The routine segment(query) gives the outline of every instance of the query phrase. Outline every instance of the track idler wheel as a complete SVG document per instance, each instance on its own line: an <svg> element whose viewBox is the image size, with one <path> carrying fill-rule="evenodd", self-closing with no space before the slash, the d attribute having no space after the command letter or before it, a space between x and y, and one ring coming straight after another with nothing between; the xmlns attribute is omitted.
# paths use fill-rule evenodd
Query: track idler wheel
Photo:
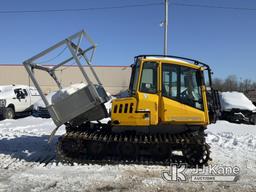
<svg viewBox="0 0 256 192"><path fill-rule="evenodd" d="M184 151L183 149L183 154L187 161L189 165L194 166L199 165L197 166L201 166L207 164L208 160L210 160L210 153L209 146L206 144L202 145L186 145Z"/></svg>

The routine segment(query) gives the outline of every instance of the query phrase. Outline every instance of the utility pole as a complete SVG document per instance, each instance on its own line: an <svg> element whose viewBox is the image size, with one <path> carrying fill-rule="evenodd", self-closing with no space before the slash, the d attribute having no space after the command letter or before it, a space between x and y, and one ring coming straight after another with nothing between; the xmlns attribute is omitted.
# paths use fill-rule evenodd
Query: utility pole
<svg viewBox="0 0 256 192"><path fill-rule="evenodd" d="M168 0L164 0L165 2L165 12L164 27L164 55L168 55L168 45L167 47L168 41Z"/></svg>

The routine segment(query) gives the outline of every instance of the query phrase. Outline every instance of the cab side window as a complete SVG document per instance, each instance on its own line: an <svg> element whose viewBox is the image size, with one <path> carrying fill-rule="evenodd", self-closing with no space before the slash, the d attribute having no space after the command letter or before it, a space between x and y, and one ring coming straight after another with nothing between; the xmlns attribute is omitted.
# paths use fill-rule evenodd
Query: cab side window
<svg viewBox="0 0 256 192"><path fill-rule="evenodd" d="M200 86L200 71L187 67L180 66L172 64L163 64L162 67L162 95L182 103L186 105L188 105L198 109L203 109L202 98L202 96Z"/></svg>
<svg viewBox="0 0 256 192"><path fill-rule="evenodd" d="M169 97L174 99L178 99L178 90L179 92L178 85L178 67L171 65L167 64L163 64L163 72L162 76L163 80L162 81L162 92L163 96Z"/></svg>
<svg viewBox="0 0 256 192"><path fill-rule="evenodd" d="M141 92L150 93L156 93L157 91L157 69L158 63L154 62L144 62L143 67L142 73L140 86L140 90Z"/></svg>
<svg viewBox="0 0 256 192"><path fill-rule="evenodd" d="M186 67L180 67L180 77L181 91L180 98L183 103L199 109L202 109L203 105L202 104L202 98L199 81L198 76L199 75L197 75L199 71Z"/></svg>
<svg viewBox="0 0 256 192"><path fill-rule="evenodd" d="M24 89L18 88L19 89L14 89L14 92L18 100L19 99L25 99L25 98L27 95L27 90L25 93Z"/></svg>

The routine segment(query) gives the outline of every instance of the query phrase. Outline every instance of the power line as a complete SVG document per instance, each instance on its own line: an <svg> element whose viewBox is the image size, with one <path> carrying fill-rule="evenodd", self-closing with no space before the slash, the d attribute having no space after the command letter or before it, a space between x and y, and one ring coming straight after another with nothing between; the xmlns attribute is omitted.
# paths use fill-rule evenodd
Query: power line
<svg viewBox="0 0 256 192"><path fill-rule="evenodd" d="M36 62L36 64L40 64L47 63L53 60L54 60L63 54L67 48L67 46L65 46L57 55L47 60L39 62Z"/></svg>
<svg viewBox="0 0 256 192"><path fill-rule="evenodd" d="M126 5L116 6L98 7L82 8L62 9L52 9L32 10L0 10L0 14L20 14L39 13L52 13L71 12L77 12L92 11L103 10L122 9L132 8L141 7L146 7L163 5L164 3L162 2L158 2L160 3L150 3L138 4ZM168 3L173 6L186 7L206 8L213 9L220 9L231 10L250 11L256 11L256 8L240 7L220 6L211 5L197 4L192 4L182 3L170 2L172 3Z"/></svg>
<svg viewBox="0 0 256 192"><path fill-rule="evenodd" d="M169 3L174 6L189 7L205 8L215 9L219 9L234 10L249 11L256 11L256 8L249 8L243 7L245 8L240 7L236 7L224 6L219 6L209 5L195 4L179 3L178 3L172 2L174 3Z"/></svg>
<svg viewBox="0 0 256 192"><path fill-rule="evenodd" d="M49 13L66 12L70 12L87 11L104 10L119 9L132 8L139 7L143 7L156 6L163 5L163 3L149 3L145 4L138 4L128 5L118 6L100 7L83 8L65 9L54 9L36 10L12 10L0 11L0 14L15 14L32 13Z"/></svg>

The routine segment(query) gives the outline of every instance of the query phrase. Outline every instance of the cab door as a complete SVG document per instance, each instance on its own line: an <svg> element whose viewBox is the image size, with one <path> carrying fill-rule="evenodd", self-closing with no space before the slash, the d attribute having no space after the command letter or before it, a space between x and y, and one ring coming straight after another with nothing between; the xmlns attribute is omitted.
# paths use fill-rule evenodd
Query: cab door
<svg viewBox="0 0 256 192"><path fill-rule="evenodd" d="M184 122L184 114L185 116L184 108L184 104L180 102L179 98L180 92L180 83L179 66L171 64L164 64L163 62L162 67L162 77L161 79L162 83L161 90L162 88L161 94L162 96L160 100L160 109L159 107L161 121L165 123L169 122L178 124Z"/></svg>
<svg viewBox="0 0 256 192"><path fill-rule="evenodd" d="M204 124L206 121L204 110L201 90L199 78L200 71L196 69L180 65L170 64L171 63L164 64L163 62L162 67L162 95L160 105L160 117L162 121L166 123L183 124Z"/></svg>
<svg viewBox="0 0 256 192"><path fill-rule="evenodd" d="M142 64L141 69L139 87L138 85L137 100L138 98L137 112L145 112L145 111L149 112L147 116L144 117L149 119L150 126L151 125L157 125L158 123L158 117L159 111L158 113L159 103L159 79L160 75L159 74L160 72L159 67L160 67L158 62L154 61L144 61Z"/></svg>
<svg viewBox="0 0 256 192"><path fill-rule="evenodd" d="M206 118L204 110L208 110L204 108L204 101L202 95L202 88L201 75L201 71L192 68L180 66L180 85L181 87L180 100L184 105L184 111L186 115L186 119L187 123L194 124L202 124L207 123L207 118Z"/></svg>

